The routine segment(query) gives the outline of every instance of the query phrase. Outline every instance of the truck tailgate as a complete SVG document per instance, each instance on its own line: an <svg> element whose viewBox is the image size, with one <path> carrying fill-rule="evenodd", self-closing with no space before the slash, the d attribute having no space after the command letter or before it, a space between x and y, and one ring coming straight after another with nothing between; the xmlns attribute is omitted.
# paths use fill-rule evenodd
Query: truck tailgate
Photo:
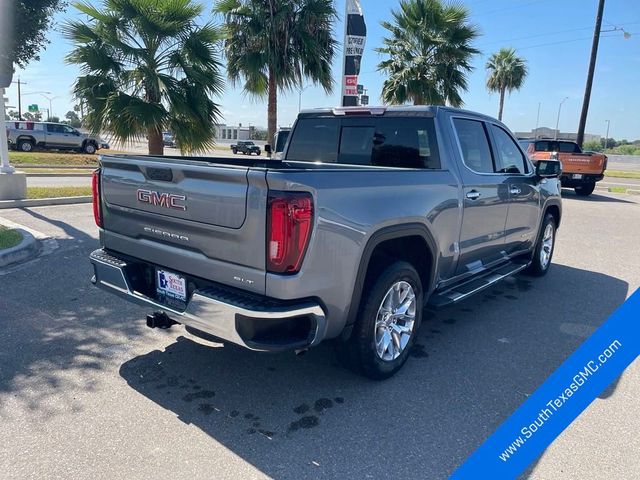
<svg viewBox="0 0 640 480"><path fill-rule="evenodd" d="M105 248L198 277L264 293L265 250L256 248L256 238L265 238L267 188L264 171L240 165L219 165L203 161L183 160L178 158L106 156L101 158L101 185L104 229L103 236Z"/></svg>
<svg viewBox="0 0 640 480"><path fill-rule="evenodd" d="M562 164L563 172L581 173L590 174L601 174L604 170L604 155L594 155L586 153L559 153L559 159Z"/></svg>

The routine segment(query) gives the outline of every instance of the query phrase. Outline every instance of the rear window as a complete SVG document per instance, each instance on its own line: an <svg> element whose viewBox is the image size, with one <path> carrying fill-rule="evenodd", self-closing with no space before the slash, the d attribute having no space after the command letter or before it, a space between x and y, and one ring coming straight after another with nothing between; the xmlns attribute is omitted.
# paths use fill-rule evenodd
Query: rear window
<svg viewBox="0 0 640 480"><path fill-rule="evenodd" d="M577 144L572 142L559 142L559 151L565 153L580 153L580 150Z"/></svg>
<svg viewBox="0 0 640 480"><path fill-rule="evenodd" d="M304 118L299 120L294 130L287 155L289 160L405 168L440 169L433 119L420 117L405 118L399 117L370 117L354 118Z"/></svg>
<svg viewBox="0 0 640 480"><path fill-rule="evenodd" d="M328 118L301 118L296 124L287 154L287 159L299 161L331 163L335 163L337 159L338 138L340 123L336 119Z"/></svg>

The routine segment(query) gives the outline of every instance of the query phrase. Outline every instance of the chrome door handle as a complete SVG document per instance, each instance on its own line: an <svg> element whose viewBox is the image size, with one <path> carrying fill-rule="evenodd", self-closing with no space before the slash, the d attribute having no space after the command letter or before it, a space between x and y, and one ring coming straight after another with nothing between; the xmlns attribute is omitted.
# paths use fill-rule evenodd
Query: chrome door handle
<svg viewBox="0 0 640 480"><path fill-rule="evenodd" d="M521 193L521 189L517 187L511 187L510 190L510 194L515 195L519 195Z"/></svg>
<svg viewBox="0 0 640 480"><path fill-rule="evenodd" d="M478 199L481 195L481 193L474 190L472 190L466 194L466 198L471 199L469 200L474 200Z"/></svg>

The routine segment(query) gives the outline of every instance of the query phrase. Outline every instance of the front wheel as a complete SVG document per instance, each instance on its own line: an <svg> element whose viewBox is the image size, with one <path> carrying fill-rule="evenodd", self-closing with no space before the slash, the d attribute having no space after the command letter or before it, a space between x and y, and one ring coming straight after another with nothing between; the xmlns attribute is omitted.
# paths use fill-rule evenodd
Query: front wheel
<svg viewBox="0 0 640 480"><path fill-rule="evenodd" d="M235 156L237 154L237 150L236 149L232 149L232 152Z"/></svg>
<svg viewBox="0 0 640 480"><path fill-rule="evenodd" d="M595 183L588 183L574 188L577 195L582 196L589 196L594 191L595 187Z"/></svg>
<svg viewBox="0 0 640 480"><path fill-rule="evenodd" d="M389 378L403 366L407 359L421 322L423 301L423 289L420 276L412 265L403 261L398 261L383 270L366 290L351 338L343 347L346 351L345 359L367 377L378 380Z"/></svg>
<svg viewBox="0 0 640 480"><path fill-rule="evenodd" d="M556 223L552 214L546 213L534 251L532 261L526 272L534 276L542 276L546 274L551 264L551 260L553 255L555 243L556 229Z"/></svg>

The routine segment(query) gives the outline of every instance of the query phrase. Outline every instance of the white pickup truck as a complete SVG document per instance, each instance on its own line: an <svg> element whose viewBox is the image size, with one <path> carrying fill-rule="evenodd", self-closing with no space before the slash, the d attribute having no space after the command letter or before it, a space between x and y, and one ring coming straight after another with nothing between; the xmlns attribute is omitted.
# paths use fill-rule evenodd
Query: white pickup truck
<svg viewBox="0 0 640 480"><path fill-rule="evenodd" d="M29 152L37 148L63 150L74 150L93 155L99 149L109 149L109 144L97 136L81 132L75 128L65 124L44 122L12 121L7 123L7 137L10 148L25 152Z"/></svg>

